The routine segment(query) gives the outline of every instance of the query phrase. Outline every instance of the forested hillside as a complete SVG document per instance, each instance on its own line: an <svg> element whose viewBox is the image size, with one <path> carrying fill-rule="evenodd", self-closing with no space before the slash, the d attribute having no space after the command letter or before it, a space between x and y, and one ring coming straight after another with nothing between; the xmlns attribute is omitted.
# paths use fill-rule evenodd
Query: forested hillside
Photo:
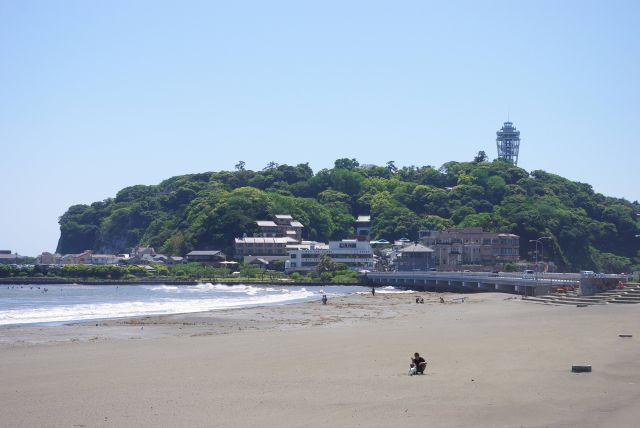
<svg viewBox="0 0 640 428"><path fill-rule="evenodd" d="M333 169L323 169L314 174L307 163L293 166L271 163L261 171L246 170L240 161L235 170L178 176L153 186L138 185L123 189L113 198L87 205L73 205L60 219L61 234L57 252L70 253L91 249L102 252L127 252L135 245L148 245L165 254L182 255L193 249L221 249L230 252L234 237L253 234L256 219L266 219L277 213L290 213L305 225L304 238L323 241L348 237L353 234L353 220L355 215L371 213L373 222L372 231L373 237L391 240L405 237L416 240L420 228L440 229L453 226L482 226L485 230L514 233L521 236L521 257L531 257L533 246L528 240L550 235L552 240L545 243L545 254L565 270L589 269L614 272L628 271L640 262L640 230L637 214L640 210L638 203L604 196L593 191L590 185L571 181L543 171L528 172L503 161L487 162L481 152L472 162L450 162L437 169L430 166L397 168L392 161L385 166L359 165L355 159L338 159Z"/></svg>

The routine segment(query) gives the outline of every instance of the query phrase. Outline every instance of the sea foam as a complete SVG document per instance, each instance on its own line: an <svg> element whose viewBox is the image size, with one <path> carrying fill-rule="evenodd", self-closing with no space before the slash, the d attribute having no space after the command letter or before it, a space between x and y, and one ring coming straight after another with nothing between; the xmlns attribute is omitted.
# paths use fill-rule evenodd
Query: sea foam
<svg viewBox="0 0 640 428"><path fill-rule="evenodd" d="M302 287L290 287L258 286L242 284L230 285L205 283L192 286L159 285L155 286L49 286L49 291L45 294L39 290L26 288L17 290L0 289L0 326L51 323L56 324L99 319L111 319L127 317L198 312L243 307L292 303L319 298L324 291L319 289L312 290ZM351 287L329 286L332 295L340 295L362 290L362 287Z"/></svg>

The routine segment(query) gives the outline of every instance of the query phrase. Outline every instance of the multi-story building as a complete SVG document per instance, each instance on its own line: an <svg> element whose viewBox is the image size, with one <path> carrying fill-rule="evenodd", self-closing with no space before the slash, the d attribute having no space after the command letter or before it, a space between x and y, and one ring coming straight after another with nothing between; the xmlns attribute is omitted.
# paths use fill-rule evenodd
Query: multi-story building
<svg viewBox="0 0 640 428"><path fill-rule="evenodd" d="M302 231L304 227L302 223L293 219L292 215L286 214L276 214L272 220L258 220L256 223L258 230L253 237L243 236L245 237L235 239L235 243L234 254L236 259L241 259L246 263L253 263L258 257L263 262L270 262L278 260L285 261L288 257L288 250L294 248L289 246L302 244Z"/></svg>
<svg viewBox="0 0 640 428"><path fill-rule="evenodd" d="M419 244L411 244L401 247L398 251L395 260L395 268L399 271L427 271L434 267L432 257L434 250L426 246Z"/></svg>
<svg viewBox="0 0 640 428"><path fill-rule="evenodd" d="M512 234L500 234L484 231L479 227L470 227L462 229L453 228L442 231L420 231L420 238L423 244L433 249L434 266L439 270L454 270L459 269L464 265L497 265L510 262L515 262L519 260L519 236Z"/></svg>
<svg viewBox="0 0 640 428"><path fill-rule="evenodd" d="M359 240L370 240L371 222L371 215L359 215L356 220L355 223L356 234L355 238Z"/></svg>
<svg viewBox="0 0 640 428"><path fill-rule="evenodd" d="M42 254L37 257L37 263L40 265L55 265L60 264L62 256L63 255L61 255L57 253L43 252Z"/></svg>
<svg viewBox="0 0 640 428"><path fill-rule="evenodd" d="M153 247L149 247L139 246L132 249L131 256L130 256L133 261L135 261L142 260L144 256L148 256L152 257L156 255L156 253Z"/></svg>
<svg viewBox="0 0 640 428"><path fill-rule="evenodd" d="M16 253L12 253L11 250L0 250L0 263L7 264L14 264L22 262L25 258L21 256Z"/></svg>
<svg viewBox="0 0 640 428"><path fill-rule="evenodd" d="M83 252L75 254L67 254L62 256L60 260L60 264L91 264L92 251L87 250Z"/></svg>
<svg viewBox="0 0 640 428"><path fill-rule="evenodd" d="M349 269L366 270L373 270L374 266L374 255L370 243L367 241L352 240L332 241L327 245L323 244L313 245L308 248L301 248L289 251L289 257L285 264L285 272L292 272L297 271L306 272L315 271L322 255L327 254L334 262L346 265Z"/></svg>
<svg viewBox="0 0 640 428"><path fill-rule="evenodd" d="M114 265L118 264L122 262L123 258L112 254L91 254L91 256L87 262L87 263L97 265Z"/></svg>
<svg viewBox="0 0 640 428"><path fill-rule="evenodd" d="M195 262L216 265L226 261L226 255L222 251L218 250L194 250L185 255L188 262Z"/></svg>
<svg viewBox="0 0 640 428"><path fill-rule="evenodd" d="M255 222L258 227L258 232L254 235L257 237L289 237L298 241L302 239L302 230L305 226L298 221L294 220L290 214L278 214L274 216L274 220L259 220Z"/></svg>
<svg viewBox="0 0 640 428"><path fill-rule="evenodd" d="M288 237L248 237L236 238L234 251L236 259L243 259L246 264L258 257L268 261L279 260L286 260L288 257L288 245L299 244L298 240Z"/></svg>

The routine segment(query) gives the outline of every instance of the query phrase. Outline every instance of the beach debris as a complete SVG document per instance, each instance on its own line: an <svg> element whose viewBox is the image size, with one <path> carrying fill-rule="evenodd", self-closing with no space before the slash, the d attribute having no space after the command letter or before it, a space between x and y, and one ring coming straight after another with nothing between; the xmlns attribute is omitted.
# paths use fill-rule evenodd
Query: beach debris
<svg viewBox="0 0 640 428"><path fill-rule="evenodd" d="M619 334L618 336L622 338L630 338L634 336L631 334Z"/></svg>
<svg viewBox="0 0 640 428"><path fill-rule="evenodd" d="M576 307L587 307L588 305L589 304L579 303L581 304L576 304Z"/></svg>
<svg viewBox="0 0 640 428"><path fill-rule="evenodd" d="M591 372L592 370L592 366L590 365L572 365L572 372L576 373Z"/></svg>

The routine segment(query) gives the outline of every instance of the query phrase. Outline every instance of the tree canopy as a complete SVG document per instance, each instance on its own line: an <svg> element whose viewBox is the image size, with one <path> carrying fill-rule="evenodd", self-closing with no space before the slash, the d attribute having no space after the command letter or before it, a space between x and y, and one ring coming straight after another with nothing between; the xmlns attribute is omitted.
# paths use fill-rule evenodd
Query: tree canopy
<svg viewBox="0 0 640 428"><path fill-rule="evenodd" d="M61 234L57 250L62 253L74 253L89 249L102 252L125 252L137 245L152 246L165 254L182 255L193 249L220 249L231 252L234 238L255 232L255 220L268 218L279 213L289 213L304 224L304 238L322 241L351 237L355 215L371 213L372 217L372 237L390 240L402 238L417 240L419 229L477 226L489 231L520 234L520 253L522 258L531 258L535 247L529 241L546 235L544 256L566 270L629 271L640 263L639 203L597 194L589 184L575 182L541 170L530 172L501 160L489 161L481 151L471 162L447 162L438 169L431 166L396 166L392 160L381 166L362 165L355 159L337 159L333 168L313 172L308 164L286 165L269 162L263 170L249 171L241 160L233 170L177 176L152 186L135 185L121 190L113 198L87 205L74 205L59 219Z"/></svg>

